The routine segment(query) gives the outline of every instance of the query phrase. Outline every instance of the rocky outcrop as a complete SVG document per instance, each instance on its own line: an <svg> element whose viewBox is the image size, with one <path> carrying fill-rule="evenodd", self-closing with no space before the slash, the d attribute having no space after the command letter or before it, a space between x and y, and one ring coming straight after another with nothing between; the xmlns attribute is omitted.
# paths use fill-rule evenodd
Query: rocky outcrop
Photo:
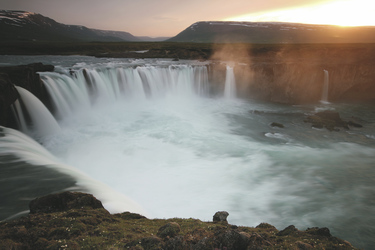
<svg viewBox="0 0 375 250"><path fill-rule="evenodd" d="M69 192L62 192L64 193L53 194L34 199L30 202L29 206L30 210L30 214L43 213L51 213L65 211L73 209L79 209L84 208L93 209L104 208L101 202L93 196L89 194L82 193L76 192L75 193Z"/></svg>
<svg viewBox="0 0 375 250"><path fill-rule="evenodd" d="M213 217L213 222L218 222L226 224L228 223L227 218L229 215L229 213L225 211L218 211L220 212L216 212Z"/></svg>
<svg viewBox="0 0 375 250"><path fill-rule="evenodd" d="M0 223L0 249L7 249L112 249L192 249L308 249L312 248L321 249L356 249L348 242L332 236L327 228L310 228L305 231L300 231L292 225L280 231L270 224L262 223L256 227L240 227L224 223L203 222L195 219L148 219L141 215L127 212L120 214L111 215L101 206L101 202L97 200L91 195L80 193L63 192L39 198L31 202L30 207L32 211L29 216L19 218L19 219Z"/></svg>
<svg viewBox="0 0 375 250"><path fill-rule="evenodd" d="M311 123L313 128L325 128L329 130L330 131L339 131L341 127L342 129L349 130L350 126L359 128L363 126L353 121L346 121L342 120L338 112L332 111L327 111L329 110L325 111L324 111L316 113L312 115L307 116L305 120L304 121L308 123Z"/></svg>
<svg viewBox="0 0 375 250"><path fill-rule="evenodd" d="M4 67L0 67L0 112L1 110L0 119L0 125L10 127L15 127L15 122L10 114L11 114L10 106L16 101L19 96L18 92L14 86L16 85L26 89L31 92L43 102L44 102L46 106L50 106L49 103L49 98L45 88L37 72L50 71L54 71L54 66L50 65L45 65L41 63L35 63L33 64L16 66Z"/></svg>
<svg viewBox="0 0 375 250"><path fill-rule="evenodd" d="M235 62L234 70L238 95L242 97L287 104L301 104L316 103L322 100L323 88L325 75L324 70L328 71L328 102L368 102L375 103L375 46L371 44L353 44L341 45L337 44L327 45L296 45L265 46L254 48L250 45L244 46L228 45L219 49L217 53L213 53L210 59ZM212 66L212 82L223 83L225 78L225 65L218 63ZM225 88L219 84L218 88Z"/></svg>
<svg viewBox="0 0 375 250"><path fill-rule="evenodd" d="M11 113L11 111L10 107L19 97L19 95L16 89L10 79L8 75L3 73L0 73L0 125L6 125L10 127L15 127L15 122Z"/></svg>

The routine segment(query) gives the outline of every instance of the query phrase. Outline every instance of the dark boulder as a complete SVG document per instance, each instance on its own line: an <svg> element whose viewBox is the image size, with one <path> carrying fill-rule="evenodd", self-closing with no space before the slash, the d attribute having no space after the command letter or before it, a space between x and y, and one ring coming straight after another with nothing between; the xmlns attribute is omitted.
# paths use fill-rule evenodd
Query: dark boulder
<svg viewBox="0 0 375 250"><path fill-rule="evenodd" d="M287 227L283 230L282 230L278 233L275 235L280 236L293 235L299 232L297 228L296 229L294 225L291 225Z"/></svg>
<svg viewBox="0 0 375 250"><path fill-rule="evenodd" d="M361 127L361 125L353 122L349 122L342 120L338 112L332 111L324 111L308 116L304 121L312 124L312 127L317 128L325 128L329 130L330 131L339 131L339 128L349 129L349 126Z"/></svg>
<svg viewBox="0 0 375 250"><path fill-rule="evenodd" d="M213 222L215 223L220 222L228 224L226 223L228 223L227 218L229 215L229 213L225 211L219 211L218 213L217 211L213 217Z"/></svg>
<svg viewBox="0 0 375 250"><path fill-rule="evenodd" d="M13 127L15 126L11 126L11 112L10 107L19 97L19 95L16 89L10 79L8 75L4 73L0 73L0 125Z"/></svg>
<svg viewBox="0 0 375 250"><path fill-rule="evenodd" d="M312 228L309 228L305 231L308 233L313 235L317 235L326 237L330 237L332 236L329 229L325 227L321 228L316 227Z"/></svg>
<svg viewBox="0 0 375 250"><path fill-rule="evenodd" d="M272 127L284 128L284 125L280 123L274 122L273 122L269 125Z"/></svg>
<svg viewBox="0 0 375 250"><path fill-rule="evenodd" d="M30 214L43 213L49 213L65 211L72 209L76 209L87 208L93 209L104 208L101 201L97 200L93 195L77 192L64 192L62 193L53 194L34 199L30 202L29 206L30 210Z"/></svg>
<svg viewBox="0 0 375 250"><path fill-rule="evenodd" d="M239 232L235 230L225 230L216 235L215 235L216 240L214 243L218 249L237 249L239 250L242 249L247 249L248 245L249 245L251 236L245 232Z"/></svg>

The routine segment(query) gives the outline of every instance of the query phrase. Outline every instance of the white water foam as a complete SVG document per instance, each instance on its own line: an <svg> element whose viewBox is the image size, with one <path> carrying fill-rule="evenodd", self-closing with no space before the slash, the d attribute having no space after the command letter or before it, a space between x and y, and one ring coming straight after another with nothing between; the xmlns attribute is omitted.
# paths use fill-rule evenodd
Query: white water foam
<svg viewBox="0 0 375 250"><path fill-rule="evenodd" d="M86 174L74 167L62 163L54 156L43 147L32 139L24 134L18 131L0 126L3 134L0 138L0 155L13 155L18 157L21 161L25 161L33 165L45 166L56 170L62 173L74 176L77 181L77 185L90 190L97 198L101 200L104 206L112 213L121 212L126 210L144 214L148 213L138 204L99 181L92 179Z"/></svg>

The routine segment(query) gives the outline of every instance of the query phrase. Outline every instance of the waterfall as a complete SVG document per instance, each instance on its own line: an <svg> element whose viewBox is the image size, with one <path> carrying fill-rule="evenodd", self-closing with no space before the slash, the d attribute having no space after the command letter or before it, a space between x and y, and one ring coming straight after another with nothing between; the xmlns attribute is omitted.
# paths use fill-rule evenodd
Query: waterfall
<svg viewBox="0 0 375 250"><path fill-rule="evenodd" d="M78 69L72 75L53 72L41 72L40 74L43 82L52 100L58 118L67 117L78 109L84 110L93 105L104 103L113 103L125 99L135 99L140 100L148 98L158 98L168 96L180 96L187 97L195 95L206 96L208 93L208 76L207 67L203 65L185 65L153 66L143 65L145 66L121 67L87 68Z"/></svg>
<svg viewBox="0 0 375 250"><path fill-rule="evenodd" d="M9 155L15 156L20 160L13 160L13 162L18 161L22 161L32 165L43 166L53 169L65 174L72 176L76 179L78 188L88 188L97 198L101 200L108 210L113 213L123 212L125 210L144 214L148 214L140 205L124 195L117 192L108 186L101 182L93 179L84 173L75 168L65 164L63 164L54 156L41 145L26 135L16 130L0 126L0 131L2 135L0 138L0 156Z"/></svg>
<svg viewBox="0 0 375 250"><path fill-rule="evenodd" d="M327 70L323 70L324 74L323 90L322 93L321 102L324 103L328 103L328 99L329 83L329 72Z"/></svg>
<svg viewBox="0 0 375 250"><path fill-rule="evenodd" d="M236 84L235 80L234 71L232 66L227 65L226 70L225 88L224 91L224 97L228 99L231 99L236 97Z"/></svg>
<svg viewBox="0 0 375 250"><path fill-rule="evenodd" d="M60 131L60 127L55 119L49 111L44 105L41 101L28 91L20 87L16 86L17 91L20 95L22 103L23 103L27 113L30 117L31 123L27 125L26 118L26 114L18 101L15 103L14 108L17 112L19 124L24 131L24 132L29 134L32 132L35 137L41 137L50 135L58 133Z"/></svg>

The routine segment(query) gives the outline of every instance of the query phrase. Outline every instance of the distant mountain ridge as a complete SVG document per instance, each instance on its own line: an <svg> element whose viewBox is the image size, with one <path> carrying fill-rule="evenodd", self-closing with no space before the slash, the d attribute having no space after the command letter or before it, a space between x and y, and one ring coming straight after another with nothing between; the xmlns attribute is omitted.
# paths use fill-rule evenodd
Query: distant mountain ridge
<svg viewBox="0 0 375 250"><path fill-rule="evenodd" d="M207 21L203 22L196 22L174 37L166 41L174 42L227 43L241 42L248 43L375 43L375 27L371 26L363 27L343 27L331 25L319 25L292 23L272 22L242 22L220 21Z"/></svg>
<svg viewBox="0 0 375 250"><path fill-rule="evenodd" d="M92 41L107 42L130 41L142 41L140 39L127 32L98 30L96 29L91 29L84 26L74 25L67 25L59 23L52 19L36 13L24 11L14 11L0 10L0 36L2 41Z"/></svg>

